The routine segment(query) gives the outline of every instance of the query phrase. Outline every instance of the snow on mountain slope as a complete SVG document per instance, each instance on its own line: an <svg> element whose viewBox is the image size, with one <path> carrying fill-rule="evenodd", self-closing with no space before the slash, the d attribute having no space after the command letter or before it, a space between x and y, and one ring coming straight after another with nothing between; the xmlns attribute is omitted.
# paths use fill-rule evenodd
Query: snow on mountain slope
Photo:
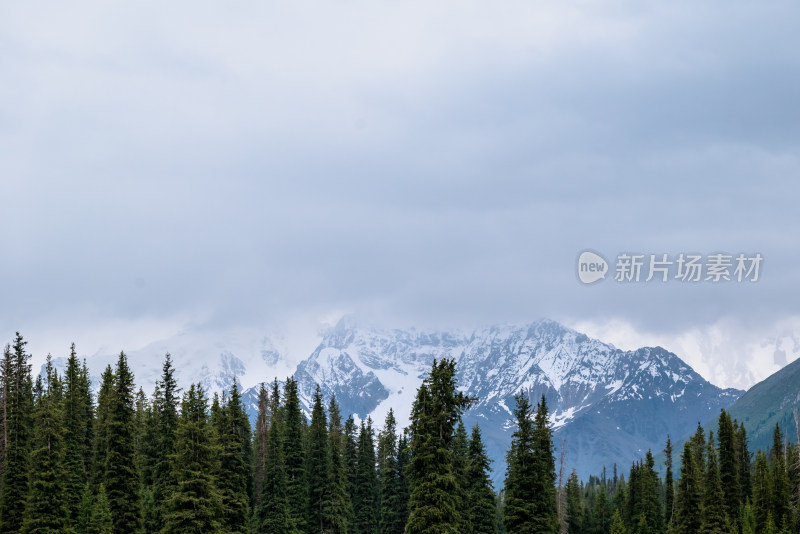
<svg viewBox="0 0 800 534"><path fill-rule="evenodd" d="M465 425L480 424L489 453L495 462L495 481L503 480L504 458L513 430L514 395L526 391L534 405L544 395L547 400L556 446L565 450L568 469L574 468L584 477L616 462L626 465L649 449L661 450L667 435L679 436L689 432L700 421L730 405L743 393L737 390L721 390L705 380L677 356L659 347L624 351L548 320L519 325L491 326L470 331L448 332L372 328L346 317L332 327L305 340L305 352L296 350L281 334L242 329L225 332L188 332L127 353L138 383L149 393L160 374L164 353L171 352L182 388L199 381L211 392L229 388L235 376L243 387L243 400L252 418L256 413L258 384L295 375L301 399L307 408L318 383L326 400L335 394L343 415L352 414L359 418L372 417L379 429L390 407L394 409L400 427L407 425L416 390L435 359L455 358L459 389L478 399L464 415ZM103 353L88 359L94 375L99 376L105 364L116 361L116 355Z"/></svg>

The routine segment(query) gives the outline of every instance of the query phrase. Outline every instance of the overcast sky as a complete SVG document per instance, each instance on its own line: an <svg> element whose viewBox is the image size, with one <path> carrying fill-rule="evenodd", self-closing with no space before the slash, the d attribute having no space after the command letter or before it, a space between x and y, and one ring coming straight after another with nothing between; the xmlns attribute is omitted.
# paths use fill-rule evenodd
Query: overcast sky
<svg viewBox="0 0 800 534"><path fill-rule="evenodd" d="M187 328L257 327L298 317L331 318L347 313L386 325L444 328L551 317L623 346L664 343L720 385L744 386L800 353L800 216L800 104L800 4L793 1L741 2L542 2L144 2L4 2L0 10L0 333L6 341L19 329L40 352L80 338L89 354L102 344L140 345ZM760 253L764 258L757 283L616 283L610 277L589 287L577 282L576 258L587 247L614 261L619 253Z"/></svg>

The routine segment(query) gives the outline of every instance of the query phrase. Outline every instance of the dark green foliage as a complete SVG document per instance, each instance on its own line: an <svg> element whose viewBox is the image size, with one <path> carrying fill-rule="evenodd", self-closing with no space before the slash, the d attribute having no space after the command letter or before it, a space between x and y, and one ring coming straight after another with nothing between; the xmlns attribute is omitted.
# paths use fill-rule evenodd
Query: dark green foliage
<svg viewBox="0 0 800 534"><path fill-rule="evenodd" d="M536 497L534 494L535 480L538 475L535 470L535 464L533 459L535 442L532 415L532 409L526 393L522 392L515 397L516 405L514 412L517 427L512 436L511 446L507 454L507 471L505 480L504 523L506 530L511 533L516 532L533 532L535 527L533 520L535 512L534 501Z"/></svg>
<svg viewBox="0 0 800 534"><path fill-rule="evenodd" d="M752 505L755 518L756 527L759 532L766 530L768 516L772 518L773 486L772 479L766 455L763 451L757 450L752 481L753 490Z"/></svg>
<svg viewBox="0 0 800 534"><path fill-rule="evenodd" d="M279 410L279 394L277 380L273 385L271 400L271 410L272 414L265 453L264 474L260 499L254 515L254 530L259 533L268 534L298 534L298 530L293 524L291 520L287 489L286 470L284 458L284 433L282 417L282 410Z"/></svg>
<svg viewBox="0 0 800 534"><path fill-rule="evenodd" d="M701 480L703 469L696 464L694 451L691 443L687 441L684 446L682 457L681 475L678 483L672 532L676 534L693 534L699 532L701 524L701 501L702 495Z"/></svg>
<svg viewBox="0 0 800 534"><path fill-rule="evenodd" d="M752 456L748 449L748 442L747 433L743 423L740 423L737 430L737 438L735 441L740 480L739 484L740 490L740 502L746 502L752 493L751 474L752 460Z"/></svg>
<svg viewBox="0 0 800 534"><path fill-rule="evenodd" d="M13 352L7 348L4 355L2 383L4 406L4 428L5 462L2 480L2 493L0 497L0 533L17 533L21 530L29 486L28 476L33 428L32 414L33 400L31 369L29 362L30 357L25 350L26 342L17 331L13 346Z"/></svg>
<svg viewBox="0 0 800 534"><path fill-rule="evenodd" d="M719 471L721 486L723 492L727 517L732 521L739 516L741 493L738 455L736 442L737 436L735 428L730 416L725 410L721 410L718 422L718 449Z"/></svg>
<svg viewBox="0 0 800 534"><path fill-rule="evenodd" d="M773 435L773 445L771 451L770 458L772 465L772 506L771 508L776 525L781 525L785 519L789 520L789 512L788 505L791 493L786 465L784 437L780 427L776 424Z"/></svg>
<svg viewBox="0 0 800 534"><path fill-rule="evenodd" d="M115 534L137 533L140 527L141 519L141 509L139 499L139 477L136 467L135 435L134 380L124 353L120 353L114 375L114 385L107 416L105 467L104 483L113 519Z"/></svg>
<svg viewBox="0 0 800 534"><path fill-rule="evenodd" d="M284 452L286 467L287 494L289 503L290 516L293 526L301 531L306 531L306 518L308 507L308 488L305 468L306 458L306 452L304 436L305 432L305 419L301 409L298 395L297 382L292 378L288 378L285 385L285 398L283 410Z"/></svg>
<svg viewBox="0 0 800 534"><path fill-rule="evenodd" d="M323 511L328 533L333 534L347 534L349 525L348 520L352 515L350 496L347 491L347 473L344 455L344 430L342 426L340 410L333 395L329 404L329 424L328 433L329 445L328 449L329 455L328 490L323 506Z"/></svg>
<svg viewBox="0 0 800 534"><path fill-rule="evenodd" d="M466 504L467 518L470 531L474 534L494 534L496 530L496 512L495 495L490 477L491 467L491 461L488 457L483 443L479 426L475 425L472 430L468 447L467 482L468 499Z"/></svg>
<svg viewBox="0 0 800 534"><path fill-rule="evenodd" d="M378 437L378 470L380 494L379 530L380 534L402 534L405 522L400 502L399 487L400 482L397 464L397 445L396 422L392 408L387 415L383 428Z"/></svg>
<svg viewBox="0 0 800 534"><path fill-rule="evenodd" d="M154 460L152 479L152 494L154 511L153 522L153 527L163 524L163 515L165 511L167 497L173 492L176 484L172 467L172 458L175 452L176 434L179 420L178 407L180 403L180 391L174 376L175 370L169 353L166 353L162 368L162 374L156 385L152 405L152 409L155 420L156 446L159 453Z"/></svg>
<svg viewBox="0 0 800 534"><path fill-rule="evenodd" d="M620 514L619 510L615 510L610 529L610 534L626 534L627 532L624 522Z"/></svg>
<svg viewBox="0 0 800 534"><path fill-rule="evenodd" d="M453 460L453 471L456 482L456 495L458 503L457 506L460 513L460 522L458 526L460 532L467 534L471 533L471 525L467 514L469 494L467 493L468 489L467 475L468 465L468 440L465 428L463 422L459 421L451 444L451 448Z"/></svg>
<svg viewBox="0 0 800 534"><path fill-rule="evenodd" d="M217 428L217 435L220 453L220 468L217 485L222 497L222 513L219 520L231 534L243 534L247 531L250 515L250 500L248 487L251 444L250 439L251 430L249 420L242 404L237 382L234 378L229 397L221 410Z"/></svg>
<svg viewBox="0 0 800 534"><path fill-rule="evenodd" d="M314 397L308 439L308 451L306 469L308 485L308 513L307 518L308 532L315 534L324 532L330 528L326 520L324 504L329 499L331 462L328 449L329 445L327 427L327 421L319 385L317 385Z"/></svg>
<svg viewBox="0 0 800 534"><path fill-rule="evenodd" d="M673 465L672 454L673 452L670 437L668 436L664 452L666 457L665 464L665 525L669 525L672 519L674 504L674 488L673 473L672 469Z"/></svg>
<svg viewBox="0 0 800 534"><path fill-rule="evenodd" d="M472 401L456 389L455 378L455 364L453 360L444 359L440 362L434 361L430 375L425 379L418 390L411 414L411 462L409 466L410 493L408 506L409 516L406 528L407 534L457 533L460 520L451 446L454 430L462 412Z"/></svg>
<svg viewBox="0 0 800 534"><path fill-rule="evenodd" d="M67 501L67 511L72 525L76 523L81 502L81 498L89 476L93 419L93 409L88 372L85 366L81 366L76 354L74 342L71 347L66 369L63 399L64 423L64 446L66 477L64 484L64 490Z"/></svg>
<svg viewBox="0 0 800 534"><path fill-rule="evenodd" d="M713 432L708 438L707 466L705 477L702 520L700 532L704 534L723 534L730 531L730 523L726 513L725 498L721 483L716 451L714 447Z"/></svg>
<svg viewBox="0 0 800 534"><path fill-rule="evenodd" d="M357 429L352 415L350 415L345 422L344 429L344 452L343 457L346 479L346 486L347 494L351 496L351 504L348 509L348 524L352 526L355 520L355 514L354 505L352 499L354 492L357 469L357 451L358 447L357 440Z"/></svg>
<svg viewBox="0 0 800 534"><path fill-rule="evenodd" d="M354 522L351 531L355 534L374 534L378 529L378 484L376 466L376 461L371 420L369 418L366 423L362 421L359 434L355 483L353 494Z"/></svg>
<svg viewBox="0 0 800 534"><path fill-rule="evenodd" d="M72 520L68 511L68 502L65 487L67 476L65 460L64 419L62 396L62 386L48 354L46 369L46 378L43 385L41 379L37 381L38 390L34 410L34 432L29 475L30 489L26 505L22 530L23 534L42 534L73 533Z"/></svg>
<svg viewBox="0 0 800 534"><path fill-rule="evenodd" d="M409 488L408 476L411 453L408 434L408 430L404 429L398 440L397 469L398 506L400 521L404 526L407 522L408 518L408 506L410 487Z"/></svg>
<svg viewBox="0 0 800 534"><path fill-rule="evenodd" d="M216 474L219 469L219 460L220 448L215 444L214 433L207 416L208 403L202 388L199 384L192 386L184 395L178 427L176 433L175 452L172 457L173 476L176 484L172 492L166 498L162 534L212 534L224 532L220 522L222 514L222 498L216 484Z"/></svg>
<svg viewBox="0 0 800 534"><path fill-rule="evenodd" d="M108 365L101 376L101 383L97 399L96 415L94 429L95 427L93 446L91 479L95 488L101 484L105 476L106 459L108 446L108 422L114 390L115 375L111 365Z"/></svg>
<svg viewBox="0 0 800 534"><path fill-rule="evenodd" d="M255 510L259 504L264 476L264 468L266 457L266 452L271 415L269 394L266 387L265 383L262 382L259 387L258 400L258 408L253 439L254 444L253 463L253 493L252 497L253 509Z"/></svg>
<svg viewBox="0 0 800 534"><path fill-rule="evenodd" d="M566 488L567 516L568 533L573 534L579 534L583 532L584 526L584 512L581 500L581 488L577 477L577 473L573 470L567 481Z"/></svg>

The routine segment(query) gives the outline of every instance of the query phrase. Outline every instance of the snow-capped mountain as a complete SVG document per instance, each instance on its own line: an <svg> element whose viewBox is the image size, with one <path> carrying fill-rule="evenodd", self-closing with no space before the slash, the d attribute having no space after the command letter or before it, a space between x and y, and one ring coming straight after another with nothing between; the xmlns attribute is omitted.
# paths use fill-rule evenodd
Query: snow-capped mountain
<svg viewBox="0 0 800 534"><path fill-rule="evenodd" d="M647 449L661 450L668 434L674 437L689 434L699 421L705 421L733 403L744 392L737 390L723 390L706 381L676 355L660 347L624 351L548 320L513 326L494 326L469 331L439 332L415 330L387 330L364 326L347 316L313 340L316 346L304 355L290 354L280 335L263 336L249 331L226 335L206 334L179 336L130 353L129 359L138 381L149 392L160 371L160 363L167 350L172 354L182 386L199 381L210 390L229 388L235 375L239 381L251 416L255 415L258 384L293 374L298 381L301 399L308 407L318 382L326 401L334 393L343 414L354 414L361 418L372 417L379 429L389 408L393 408L401 427L407 424L416 390L435 358L454 358L457 362L457 378L460 389L478 399L464 415L465 425L480 424L490 455L494 460L495 481L503 480L504 458L513 430L514 396L524 390L534 405L544 394L549 407L557 452L564 450L566 474L574 467L582 478L599 472L604 465L610 470L615 462L624 470L633 459L643 456ZM97 357L88 361L95 375L102 371Z"/></svg>
<svg viewBox="0 0 800 534"><path fill-rule="evenodd" d="M723 390L710 384L675 355L659 347L625 352L546 319L528 325L494 327L455 333L408 330L382 330L361 326L347 318L325 333L317 349L295 370L302 399L308 404L318 382L326 399L335 394L343 413L353 413L361 417L371 416L379 427L389 407L393 407L401 425L406 423L419 382L427 373L434 358L456 358L459 389L478 399L463 417L467 425L479 423L496 467L495 479L503 479L503 459L513 431L514 396L524 389L534 404L544 395L548 401L557 449L564 448L567 473L574 467L582 477L597 472L605 465L610 469L616 461L621 467L650 449L661 450L668 434L680 437L693 429L697 423L731 405L743 392L736 390ZM255 401L254 391L248 397Z"/></svg>

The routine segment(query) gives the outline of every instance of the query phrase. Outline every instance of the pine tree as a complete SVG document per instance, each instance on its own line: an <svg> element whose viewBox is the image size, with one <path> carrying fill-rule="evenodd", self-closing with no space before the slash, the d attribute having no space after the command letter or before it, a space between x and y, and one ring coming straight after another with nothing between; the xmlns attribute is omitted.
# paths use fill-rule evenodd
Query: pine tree
<svg viewBox="0 0 800 534"><path fill-rule="evenodd" d="M268 439L268 432L271 418L269 394L266 387L265 383L262 382L259 387L258 400L258 410L256 419L254 436L253 477L253 490L252 501L254 511L259 505L264 475L264 468L266 457L266 451Z"/></svg>
<svg viewBox="0 0 800 534"><path fill-rule="evenodd" d="M64 484L64 491L67 502L67 512L72 525L76 524L83 491L87 483L90 465L87 461L90 457L91 451L91 433L93 409L88 374L84 372L77 357L74 343L72 343L65 373L64 408L64 442L66 477Z"/></svg>
<svg viewBox="0 0 800 534"><path fill-rule="evenodd" d="M299 530L295 527L291 520L287 489L286 470L284 458L284 434L282 416L282 412L279 408L279 393L277 380L273 385L271 400L271 418L265 455L264 472L261 495L254 516L254 525L256 532L266 534L299 534Z"/></svg>
<svg viewBox="0 0 800 534"><path fill-rule="evenodd" d="M475 425L472 430L468 448L467 486L468 493L467 508L468 521L473 534L496 534L496 510L495 497L491 479L489 474L491 470L491 461L488 457L483 443L479 426Z"/></svg>
<svg viewBox="0 0 800 534"><path fill-rule="evenodd" d="M111 365L108 364L101 376L101 383L97 398L97 402L93 445L91 481L93 486L96 487L103 483L105 476L106 460L108 448L108 423L115 386L115 376Z"/></svg>
<svg viewBox="0 0 800 534"><path fill-rule="evenodd" d="M411 457L411 451L409 443L408 429L404 429L398 440L397 469L398 506L400 522L404 526L408 520L408 510L409 494L410 490L408 478L409 468Z"/></svg>
<svg viewBox="0 0 800 534"><path fill-rule="evenodd" d="M611 525L610 534L626 534L627 532L625 527L624 522L620 514L619 510L615 510Z"/></svg>
<svg viewBox="0 0 800 534"><path fill-rule="evenodd" d="M217 434L220 453L220 472L217 485L222 497L222 509L221 522L230 534L244 534L247 530L250 514L248 485L250 458L250 438L251 430L249 420L242 404L236 379L234 379L229 398L222 409Z"/></svg>
<svg viewBox="0 0 800 534"><path fill-rule="evenodd" d="M572 534L580 534L584 528L584 513L581 498L581 490L576 471L574 469L568 478L566 486L567 514L568 533Z"/></svg>
<svg viewBox="0 0 800 534"><path fill-rule="evenodd" d="M774 500L773 485L766 454L759 449L756 454L752 483L753 493L752 507L756 525L756 531L761 532L767 530L768 517L772 518L772 507Z"/></svg>
<svg viewBox="0 0 800 534"><path fill-rule="evenodd" d="M789 514L788 505L791 493L789 486L785 457L784 436L777 422L773 434L773 446L771 451L772 475L773 488L772 493L773 498L772 505L773 517L775 521L776 525L782 524L784 520Z"/></svg>
<svg viewBox="0 0 800 534"><path fill-rule="evenodd" d="M357 429L352 415L349 415L344 426L344 451L343 458L345 470L346 491L350 498L350 503L347 520L351 531L355 521L355 504L353 501L355 490L357 470L357 451L358 447L357 436Z"/></svg>
<svg viewBox="0 0 800 534"><path fill-rule="evenodd" d="M37 381L38 392L34 409L34 433L29 482L30 490L26 504L22 530L22 534L64 534L75 533L68 512L68 502L65 490L67 476L64 445L64 416L62 402L62 385L53 367L50 355L48 355L46 366L46 383L42 383L41 376Z"/></svg>
<svg viewBox="0 0 800 534"><path fill-rule="evenodd" d="M555 532L557 525L557 508L555 482L556 478L555 469L555 462L552 439L552 431L549 426L548 411L545 396L543 395L537 406L537 410L534 419L533 437L534 447L533 451L534 477L534 515L532 519L537 531L543 533Z"/></svg>
<svg viewBox="0 0 800 534"><path fill-rule="evenodd" d="M379 520L380 534L403 534L404 520L401 513L401 507L399 501L399 480L397 468L397 445L396 422L392 408L390 408L385 421L383 429L379 434L378 441L378 472L380 491L380 507Z"/></svg>
<svg viewBox="0 0 800 534"><path fill-rule="evenodd" d="M115 369L113 386L107 418L107 447L105 457L105 487L111 509L115 534L137 533L140 527L141 521L139 494L139 478L135 462L135 437L134 378L128 366L125 354L121 352Z"/></svg>
<svg viewBox="0 0 800 534"><path fill-rule="evenodd" d="M113 528L113 520L110 505L104 485L100 484L97 495L92 511L92 516L90 525L85 534L112 534L115 532Z"/></svg>
<svg viewBox="0 0 800 534"><path fill-rule="evenodd" d="M306 532L306 518L308 507L308 488L305 468L306 452L304 440L305 428L305 421L301 409L298 395L297 382L292 378L288 378L285 385L285 401L283 410L284 454L286 464L287 488L291 519L293 526L302 532Z"/></svg>
<svg viewBox="0 0 800 534"><path fill-rule="evenodd" d="M687 441L684 445L684 450L682 456L681 476L678 485L675 503L675 512L673 518L673 533L678 534L695 534L700 531L701 521L701 483L700 479L703 469L696 464L694 451L691 442Z"/></svg>
<svg viewBox="0 0 800 534"><path fill-rule="evenodd" d="M729 414L723 409L720 413L718 421L718 449L719 471L721 486L724 496L727 517L732 521L739 516L741 492L740 482L739 465L736 448L736 432Z"/></svg>
<svg viewBox="0 0 800 534"><path fill-rule="evenodd" d="M705 476L702 519L700 532L704 534L724 534L730 532L730 525L725 506L725 496L721 484L721 480L714 443L713 433L710 433L708 442L707 465Z"/></svg>
<svg viewBox="0 0 800 534"><path fill-rule="evenodd" d="M0 496L0 533L17 533L21 530L29 486L28 480L29 468L29 460L33 430L32 414L33 400L31 369L29 362L30 357L25 350L26 342L17 331L13 346L13 352L7 350L4 357L3 391L5 418L5 468L2 479L2 492Z"/></svg>
<svg viewBox="0 0 800 534"><path fill-rule="evenodd" d="M355 483L353 497L353 504L355 516L352 530L353 534L374 534L378 529L378 485L376 467L376 461L371 420L368 418L366 423L362 420L359 434Z"/></svg>
<svg viewBox="0 0 800 534"><path fill-rule="evenodd" d="M746 502L752 494L751 471L752 455L749 451L748 447L746 430L743 423L740 423L736 431L737 438L735 441L737 458L737 462L739 466L739 470L740 502ZM733 426L736 427L736 421Z"/></svg>
<svg viewBox="0 0 800 534"><path fill-rule="evenodd" d="M209 423L207 412L208 404L202 388L199 384L190 386L189 391L184 394L178 428L176 433L175 452L172 457L173 474L176 484L171 494L167 496L164 523L161 534L215 534L225 532L220 523L222 512L222 498L217 487L214 473L218 472L220 448L215 444L213 429Z"/></svg>
<svg viewBox="0 0 800 534"><path fill-rule="evenodd" d="M151 519L153 523L152 527L163 524L167 497L174 491L176 484L172 467L172 458L175 452L176 434L179 420L178 407L181 401L179 389L174 375L175 371L170 354L166 353L162 368L162 374L156 385L153 401L153 411L155 418L156 444L158 452L153 469L152 492L154 513Z"/></svg>
<svg viewBox="0 0 800 534"><path fill-rule="evenodd" d="M506 456L507 470L504 487L505 494L503 522L508 533L527 532L534 532L536 527L534 520L536 509L534 503L537 472L535 471L534 454L535 441L532 414L532 408L525 391L515 396L516 406L514 412L516 423L516 429L512 435L511 446Z"/></svg>
<svg viewBox="0 0 800 534"><path fill-rule="evenodd" d="M453 438L451 442L451 449L453 460L453 471L456 482L456 486L457 508L460 512L460 522L458 526L460 532L464 534L472 534L472 529L469 520L468 514L464 513L468 510L468 484L467 480L468 462L468 440L465 428L462 421L459 421Z"/></svg>
<svg viewBox="0 0 800 534"><path fill-rule="evenodd" d="M323 504L323 511L328 533L333 534L347 534L349 526L348 519L352 514L350 496L347 492L347 473L344 455L344 431L342 426L340 411L334 395L332 395L329 405L329 421L328 434L329 444L328 448L330 469L329 470L327 496Z"/></svg>
<svg viewBox="0 0 800 534"><path fill-rule="evenodd" d="M322 533L329 529L325 515L324 504L329 497L330 461L328 446L327 420L323 404L319 385L317 385L314 395L308 439L307 470L306 470L309 496L307 521L308 531L313 534Z"/></svg>
<svg viewBox="0 0 800 534"><path fill-rule="evenodd" d="M665 449L664 451L666 456L665 463L666 472L665 473L665 525L669 525L672 519L674 503L674 486L672 466L672 452L673 452L670 438L668 435Z"/></svg>
<svg viewBox="0 0 800 534"><path fill-rule="evenodd" d="M456 390L454 360L443 359L440 363L434 360L430 375L425 379L418 390L411 413L411 462L409 466L410 479L409 514L406 530L408 534L457 533L460 522L460 512L457 508L456 482L453 470L453 459L450 447L455 427L464 409L469 406L471 399Z"/></svg>

